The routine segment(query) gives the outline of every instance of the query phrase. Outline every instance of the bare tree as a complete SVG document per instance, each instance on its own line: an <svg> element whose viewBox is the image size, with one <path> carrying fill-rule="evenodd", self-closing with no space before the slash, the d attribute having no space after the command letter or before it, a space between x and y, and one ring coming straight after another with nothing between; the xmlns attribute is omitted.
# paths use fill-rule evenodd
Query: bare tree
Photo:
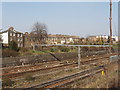
<svg viewBox="0 0 120 90"><path fill-rule="evenodd" d="M32 32L30 34L31 40L33 40L34 42L41 43L39 44L45 43L45 39L47 38L47 29L46 25L42 23L36 22L33 27L32 30Z"/></svg>

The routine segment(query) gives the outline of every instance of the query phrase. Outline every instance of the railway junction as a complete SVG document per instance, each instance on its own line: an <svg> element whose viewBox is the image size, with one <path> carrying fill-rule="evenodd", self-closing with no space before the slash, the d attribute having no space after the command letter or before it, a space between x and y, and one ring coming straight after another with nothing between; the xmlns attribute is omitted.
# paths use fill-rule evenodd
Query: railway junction
<svg viewBox="0 0 120 90"><path fill-rule="evenodd" d="M10 80L14 82L12 85L5 85L2 87L15 88L23 88L27 89L38 88L91 88L89 87L96 88L101 88L112 87L112 85L116 86L117 88L118 82L118 53L114 52L111 54L107 53L101 54L98 53L96 56L95 54L83 57L81 57L80 46L76 46L78 47L78 57L72 58L72 59L70 58L66 60L61 61L55 60L57 61L52 61L39 63L32 65L31 64L25 65L16 66L6 67L0 69L3 73L0 74L3 80L9 79ZM72 45L68 46L66 47L72 47L70 46ZM98 47L97 45L96 49ZM99 47L101 47L100 45ZM108 47L107 45L106 47ZM97 52L99 52L98 50ZM105 49L105 46L104 47ZM102 82L104 83L101 83Z"/></svg>

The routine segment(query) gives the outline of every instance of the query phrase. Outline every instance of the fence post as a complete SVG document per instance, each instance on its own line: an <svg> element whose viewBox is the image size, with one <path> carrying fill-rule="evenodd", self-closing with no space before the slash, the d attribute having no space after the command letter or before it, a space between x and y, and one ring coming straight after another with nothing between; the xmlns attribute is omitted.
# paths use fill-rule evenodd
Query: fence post
<svg viewBox="0 0 120 90"><path fill-rule="evenodd" d="M33 45L33 49L35 52L35 45Z"/></svg>
<svg viewBox="0 0 120 90"><path fill-rule="evenodd" d="M80 50L80 46L78 46L78 67L80 70L80 60L81 62L80 58L81 60Z"/></svg>

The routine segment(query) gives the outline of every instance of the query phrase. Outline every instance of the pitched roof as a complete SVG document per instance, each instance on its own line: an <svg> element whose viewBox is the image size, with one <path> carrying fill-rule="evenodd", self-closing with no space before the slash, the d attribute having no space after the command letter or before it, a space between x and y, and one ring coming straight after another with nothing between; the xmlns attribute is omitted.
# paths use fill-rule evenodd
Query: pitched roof
<svg viewBox="0 0 120 90"><path fill-rule="evenodd" d="M15 28L11 27L9 29L4 31L0 32L0 34L3 33L10 31L12 31L16 33L21 33L23 32L19 32L13 29Z"/></svg>
<svg viewBox="0 0 120 90"><path fill-rule="evenodd" d="M56 34L55 35L49 34L48 37L58 37L56 38L60 37L62 37L65 38L63 37L68 38L81 38L78 36L74 36L68 35Z"/></svg>

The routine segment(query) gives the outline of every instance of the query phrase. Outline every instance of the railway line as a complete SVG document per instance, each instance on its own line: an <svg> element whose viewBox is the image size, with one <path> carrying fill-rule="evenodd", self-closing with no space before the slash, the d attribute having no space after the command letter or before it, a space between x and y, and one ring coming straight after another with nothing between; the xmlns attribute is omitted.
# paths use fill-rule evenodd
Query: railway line
<svg viewBox="0 0 120 90"><path fill-rule="evenodd" d="M37 67L41 66L46 63L53 64L53 62L57 63L59 63L55 61L51 62L50 61L48 62L43 63L45 62L41 63L43 64L38 64L30 65L20 66L10 67L0 68L0 70L4 71L8 70L8 71L12 70L16 70L16 71L23 68L24 69L33 68L39 66ZM115 55L114 53L113 55ZM108 55L107 54L107 56L108 56ZM99 56L98 55L98 57L99 57ZM83 59L84 59L84 58L83 57ZM87 62L87 61L86 60L86 62Z"/></svg>
<svg viewBox="0 0 120 90"><path fill-rule="evenodd" d="M2 78L6 78L7 77L12 78L20 76L27 73L31 73L39 71L47 71L53 69L51 70L58 69L59 69L63 67L72 66L77 66L77 62L73 63L62 65L51 67L46 68L34 69L27 71L20 72L16 73L6 73L2 74ZM102 61L99 59L104 59L104 60L109 58L109 56L107 56L105 57L96 58L84 61L81 62L82 65L89 64L98 60Z"/></svg>
<svg viewBox="0 0 120 90"><path fill-rule="evenodd" d="M90 69L82 71L78 73L73 74L59 79L44 83L34 86L32 86L25 89L39 88L60 88L68 85L75 82L75 81L83 79L88 77L92 75L94 75L101 72L104 68L104 67L108 66L108 64L104 64L106 65L103 65ZM113 62L109 64L115 64L119 62L117 61Z"/></svg>

